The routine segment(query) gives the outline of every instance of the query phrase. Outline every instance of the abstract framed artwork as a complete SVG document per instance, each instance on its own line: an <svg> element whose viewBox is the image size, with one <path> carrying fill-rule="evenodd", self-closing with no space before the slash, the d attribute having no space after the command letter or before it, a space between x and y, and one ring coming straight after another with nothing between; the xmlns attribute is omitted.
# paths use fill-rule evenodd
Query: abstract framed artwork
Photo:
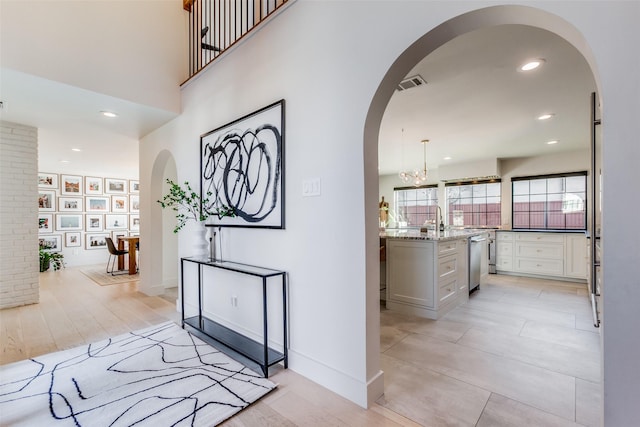
<svg viewBox="0 0 640 427"><path fill-rule="evenodd" d="M61 212L82 212L83 208L83 201L81 197L58 197L58 210Z"/></svg>
<svg viewBox="0 0 640 427"><path fill-rule="evenodd" d="M74 175L61 175L61 187L60 187L62 195L83 195L83 177Z"/></svg>
<svg viewBox="0 0 640 427"><path fill-rule="evenodd" d="M127 194L127 180L123 179L105 178L105 193L112 194Z"/></svg>
<svg viewBox="0 0 640 427"><path fill-rule="evenodd" d="M38 217L38 233L52 233L53 231L53 214L39 214Z"/></svg>
<svg viewBox="0 0 640 427"><path fill-rule="evenodd" d="M132 193L138 193L139 191L139 181L135 180L130 180L129 183L129 192Z"/></svg>
<svg viewBox="0 0 640 427"><path fill-rule="evenodd" d="M79 232L66 232L65 235L65 246L68 247L80 247L81 245L81 233Z"/></svg>
<svg viewBox="0 0 640 427"><path fill-rule="evenodd" d="M284 164L285 101L281 100L202 135L200 139L201 167L201 195L206 197L210 192L208 210L213 211L228 206L235 210L236 217L219 217L214 215L208 219L207 226L270 228L285 229Z"/></svg>
<svg viewBox="0 0 640 427"><path fill-rule="evenodd" d="M51 173L39 172L38 175L38 187L42 188L51 189L58 189L58 174Z"/></svg>
<svg viewBox="0 0 640 427"><path fill-rule="evenodd" d="M48 252L60 252L62 249L62 235L48 235L44 236L38 236L39 242L39 248Z"/></svg>
<svg viewBox="0 0 640 427"><path fill-rule="evenodd" d="M89 250L90 249L106 249L107 247L106 238L111 236L109 233L97 233L93 234L85 234L85 249Z"/></svg>
<svg viewBox="0 0 640 427"><path fill-rule="evenodd" d="M94 177L87 176L85 179L85 195L103 195L103 179L100 177Z"/></svg>
<svg viewBox="0 0 640 427"><path fill-rule="evenodd" d="M83 225L82 214L56 214L56 231L74 231L83 229Z"/></svg>
<svg viewBox="0 0 640 427"><path fill-rule="evenodd" d="M56 211L55 196L55 191L44 190L40 190L38 197L38 203L39 211L52 212Z"/></svg>

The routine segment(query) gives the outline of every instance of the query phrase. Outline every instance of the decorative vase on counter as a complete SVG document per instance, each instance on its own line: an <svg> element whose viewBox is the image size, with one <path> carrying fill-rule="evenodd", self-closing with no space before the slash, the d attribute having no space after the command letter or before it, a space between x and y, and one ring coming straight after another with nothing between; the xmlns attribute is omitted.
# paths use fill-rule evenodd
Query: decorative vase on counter
<svg viewBox="0 0 640 427"><path fill-rule="evenodd" d="M200 256L209 257L209 242L207 236L207 228L204 221L198 221L195 226L195 234L193 242L193 256Z"/></svg>

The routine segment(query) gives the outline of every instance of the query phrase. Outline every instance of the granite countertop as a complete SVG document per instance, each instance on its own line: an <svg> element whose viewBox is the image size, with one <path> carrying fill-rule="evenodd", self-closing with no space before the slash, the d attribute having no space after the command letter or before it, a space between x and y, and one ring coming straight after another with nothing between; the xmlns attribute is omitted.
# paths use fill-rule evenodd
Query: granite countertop
<svg viewBox="0 0 640 427"><path fill-rule="evenodd" d="M451 229L441 232L433 230L429 230L428 232L421 232L420 229L406 228L408 229L389 229L380 231L379 236L380 238L393 239L418 240L441 241L445 241L465 238L481 234L489 231L485 229Z"/></svg>

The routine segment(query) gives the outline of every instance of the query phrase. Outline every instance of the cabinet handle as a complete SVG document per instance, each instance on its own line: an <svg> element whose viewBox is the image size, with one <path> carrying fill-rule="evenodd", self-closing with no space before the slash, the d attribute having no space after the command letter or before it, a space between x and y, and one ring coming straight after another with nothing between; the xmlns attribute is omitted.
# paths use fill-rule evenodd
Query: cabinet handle
<svg viewBox="0 0 640 427"><path fill-rule="evenodd" d="M538 249L538 250L535 251L538 253L542 252L542 251Z"/></svg>
<svg viewBox="0 0 640 427"><path fill-rule="evenodd" d="M539 264L535 265L538 267L541 267L541 265Z"/></svg>

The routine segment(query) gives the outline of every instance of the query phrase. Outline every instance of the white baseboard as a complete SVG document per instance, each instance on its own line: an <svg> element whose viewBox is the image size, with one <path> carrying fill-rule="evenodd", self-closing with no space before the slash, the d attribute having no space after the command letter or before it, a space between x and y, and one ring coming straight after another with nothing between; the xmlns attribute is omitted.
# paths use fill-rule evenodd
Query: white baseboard
<svg viewBox="0 0 640 427"><path fill-rule="evenodd" d="M383 372L379 371L372 379L366 382L359 380L348 374L335 369L300 353L293 350L289 349L289 368L307 378L366 409L382 395L384 390Z"/></svg>

